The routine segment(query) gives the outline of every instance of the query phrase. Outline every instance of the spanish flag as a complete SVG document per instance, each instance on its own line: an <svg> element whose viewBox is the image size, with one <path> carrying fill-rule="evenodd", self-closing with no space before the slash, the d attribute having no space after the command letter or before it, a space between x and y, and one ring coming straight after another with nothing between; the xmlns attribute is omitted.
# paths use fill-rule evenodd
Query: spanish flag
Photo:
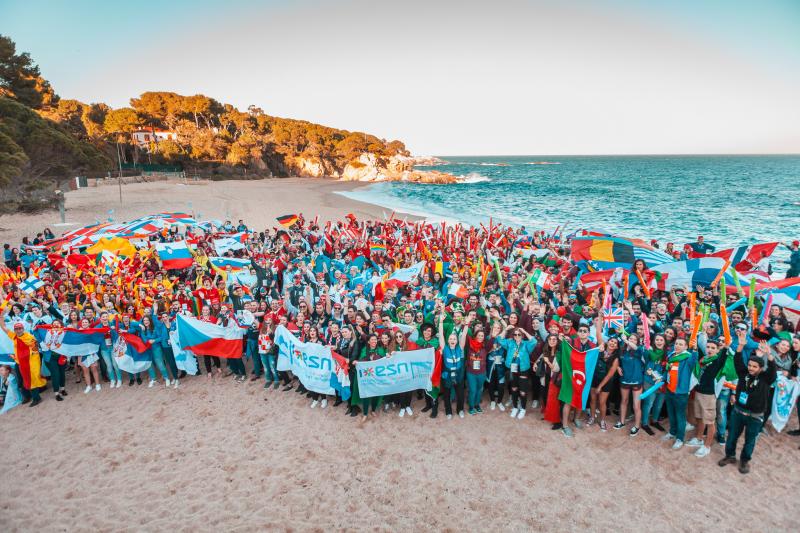
<svg viewBox="0 0 800 533"><path fill-rule="evenodd" d="M276 219L280 225L288 229L292 227L298 220L298 216L293 214L281 216Z"/></svg>

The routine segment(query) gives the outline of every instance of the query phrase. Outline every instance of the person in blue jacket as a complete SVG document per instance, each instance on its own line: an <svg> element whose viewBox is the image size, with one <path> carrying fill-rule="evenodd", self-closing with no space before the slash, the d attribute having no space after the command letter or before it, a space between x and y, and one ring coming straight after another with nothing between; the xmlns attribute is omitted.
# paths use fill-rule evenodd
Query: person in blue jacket
<svg viewBox="0 0 800 533"><path fill-rule="evenodd" d="M686 416L692 375L698 360L697 351L688 351L688 344L685 338L680 337L675 340L674 351L667 359L666 372L667 383L666 402L670 426L669 432L661 439L665 441L674 440L672 450L677 450L683 447L686 427Z"/></svg>
<svg viewBox="0 0 800 533"><path fill-rule="evenodd" d="M515 328L507 325L506 332L514 328L512 339L497 339L498 343L506 350L505 365L509 370L512 400L512 410L509 416L521 420L525 417L527 402L527 395L529 388L529 374L531 366L530 356L538 341L522 328Z"/></svg>
<svg viewBox="0 0 800 533"><path fill-rule="evenodd" d="M441 386L442 395L444 400L447 419L452 419L452 396L455 392L457 411L460 418L464 418L465 364L465 357L464 348L468 331L467 327L462 328L460 336L454 331L448 335L446 343L444 336L444 325L445 313L439 315L438 331L439 343L442 347L442 363Z"/></svg>

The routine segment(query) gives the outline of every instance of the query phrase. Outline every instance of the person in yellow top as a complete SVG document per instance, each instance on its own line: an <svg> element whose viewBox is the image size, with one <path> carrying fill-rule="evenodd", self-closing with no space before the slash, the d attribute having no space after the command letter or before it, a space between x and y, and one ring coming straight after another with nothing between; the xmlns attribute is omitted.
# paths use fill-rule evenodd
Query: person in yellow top
<svg viewBox="0 0 800 533"><path fill-rule="evenodd" d="M30 406L33 407L42 402L38 389L46 386L46 381L41 375L41 360L36 339L31 333L25 331L24 326L20 321L14 324L13 331L9 331L5 324L5 313L0 319L0 327L10 338L14 344L15 352L13 357L17 364L17 370L23 386L23 404L33 400Z"/></svg>

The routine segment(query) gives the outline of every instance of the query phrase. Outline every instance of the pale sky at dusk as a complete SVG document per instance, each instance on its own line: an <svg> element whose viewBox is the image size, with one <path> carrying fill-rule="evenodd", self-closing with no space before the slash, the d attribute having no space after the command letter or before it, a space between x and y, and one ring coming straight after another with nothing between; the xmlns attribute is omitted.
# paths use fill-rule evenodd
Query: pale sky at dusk
<svg viewBox="0 0 800 533"><path fill-rule="evenodd" d="M273 115L303 119L402 141L416 154L630 154L653 153L799 153L800 141L800 3L793 1L735 2L653 2L417 1L386 2L373 0L321 1L173 0L169 2L33 1L0 0L0 32L17 41L19 51L29 51L61 97L121 106L145 90L164 90L187 94L203 93L243 109L253 103Z"/></svg>

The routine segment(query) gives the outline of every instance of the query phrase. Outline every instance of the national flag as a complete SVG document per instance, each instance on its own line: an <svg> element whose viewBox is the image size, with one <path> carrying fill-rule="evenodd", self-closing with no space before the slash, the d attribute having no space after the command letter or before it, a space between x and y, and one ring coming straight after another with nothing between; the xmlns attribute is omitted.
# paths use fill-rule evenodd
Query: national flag
<svg viewBox="0 0 800 533"><path fill-rule="evenodd" d="M97 258L97 262L98 266L103 267L107 273L112 273L118 266L121 262L120 258L112 252L107 250L102 250Z"/></svg>
<svg viewBox="0 0 800 533"><path fill-rule="evenodd" d="M785 311L790 311L796 315L800 314L800 285L794 285L785 288L769 290L771 291L766 294L772 297L772 305L779 306Z"/></svg>
<svg viewBox="0 0 800 533"><path fill-rule="evenodd" d="M238 272L250 267L251 263L250 259L222 257L210 257L209 262L212 266L222 271L226 271L229 266L232 272Z"/></svg>
<svg viewBox="0 0 800 533"><path fill-rule="evenodd" d="M457 283L451 283L448 289L448 295L458 299L466 299L469 295L469 291L464 285Z"/></svg>
<svg viewBox="0 0 800 533"><path fill-rule="evenodd" d="M121 237L115 237L107 238L103 237L87 249L87 253L92 255L99 254L105 251L109 252L117 256L131 257L136 255L136 249L130 242L130 241Z"/></svg>
<svg viewBox="0 0 800 533"><path fill-rule="evenodd" d="M150 351L150 346L146 343L138 336L132 333L114 330L113 333L116 338L113 345L112 352L112 356L118 367L122 370L131 374L134 374L148 370L152 363L152 355Z"/></svg>
<svg viewBox="0 0 800 533"><path fill-rule="evenodd" d="M579 281L585 291L592 292L602 287L603 282L609 283L615 272L615 269L609 269L607 270L602 270L591 272L587 272L579 276Z"/></svg>
<svg viewBox="0 0 800 533"><path fill-rule="evenodd" d="M193 263L193 257L185 241L176 241L178 242L155 243L155 249L164 269L181 269L190 267Z"/></svg>
<svg viewBox="0 0 800 533"><path fill-rule="evenodd" d="M32 294L45 285L40 279L33 275L31 275L19 285L20 290L28 294Z"/></svg>
<svg viewBox="0 0 800 533"><path fill-rule="evenodd" d="M576 237L571 244L571 260L576 261L595 261L601 269L607 269L619 267L630 267L638 259L645 261L646 265L650 267L675 261L672 257L639 239L631 239L620 237Z"/></svg>
<svg viewBox="0 0 800 533"><path fill-rule="evenodd" d="M710 254L702 254L692 251L689 258L716 257L730 261L731 265L739 272L744 272L753 270L756 266L764 257L768 257L773 254L779 243L777 242L769 242L750 245L717 251Z"/></svg>
<svg viewBox="0 0 800 533"><path fill-rule="evenodd" d="M449 262L440 261L436 261L434 265L433 273L439 273L443 277L451 277L452 273L450 269Z"/></svg>
<svg viewBox="0 0 800 533"><path fill-rule="evenodd" d="M233 235L220 238L213 241L216 252L221 255L227 252L245 249L245 246L242 241L237 235Z"/></svg>
<svg viewBox="0 0 800 533"><path fill-rule="evenodd" d="M650 283L653 288L660 290L669 290L675 287L682 287L687 286L693 291L697 285L708 288L717 277L721 269L725 268L727 263L725 259L714 257L701 258L662 264L651 267L654 277ZM724 277L727 285L733 285L733 278L725 272Z"/></svg>
<svg viewBox="0 0 800 533"><path fill-rule="evenodd" d="M546 273L539 269L536 269L530 276L529 282L543 290L548 290L552 289L552 281L550 275Z"/></svg>
<svg viewBox="0 0 800 533"><path fill-rule="evenodd" d="M562 340L561 349L558 360L562 375L562 383L558 397L560 401L571 405L577 409L585 409L588 401L594 371L599 354L599 348L593 348L585 352L573 348L568 341Z"/></svg>
<svg viewBox="0 0 800 533"><path fill-rule="evenodd" d="M185 349L189 349L197 355L211 355L226 358L242 358L243 335L244 330L234 323L231 327L226 327L202 321L193 317L182 315L177 315L177 328L180 345Z"/></svg>
<svg viewBox="0 0 800 533"><path fill-rule="evenodd" d="M288 229L292 227L299 219L298 215L292 214L288 214L290 215L285 215L277 217L276 219L280 225Z"/></svg>
<svg viewBox="0 0 800 533"><path fill-rule="evenodd" d="M92 328L84 329L55 327L48 324L38 324L34 330L34 336L39 340L41 351L51 351L68 357L83 356L97 352L101 344L105 343L105 338L109 331L109 327Z"/></svg>
<svg viewBox="0 0 800 533"><path fill-rule="evenodd" d="M396 287L401 287L414 280L421 275L425 268L426 263L423 260L410 267L397 270L390 276L374 286L374 294L376 299L382 300L386 289Z"/></svg>
<svg viewBox="0 0 800 533"><path fill-rule="evenodd" d="M619 330L624 329L624 315L622 307L614 307L606 311L603 317L605 325L610 329L615 329Z"/></svg>
<svg viewBox="0 0 800 533"><path fill-rule="evenodd" d="M335 352L331 351L331 356L336 367L330 376L330 386L337 391L342 401L348 401L351 396L351 389L349 375L349 364L347 358L340 355Z"/></svg>

